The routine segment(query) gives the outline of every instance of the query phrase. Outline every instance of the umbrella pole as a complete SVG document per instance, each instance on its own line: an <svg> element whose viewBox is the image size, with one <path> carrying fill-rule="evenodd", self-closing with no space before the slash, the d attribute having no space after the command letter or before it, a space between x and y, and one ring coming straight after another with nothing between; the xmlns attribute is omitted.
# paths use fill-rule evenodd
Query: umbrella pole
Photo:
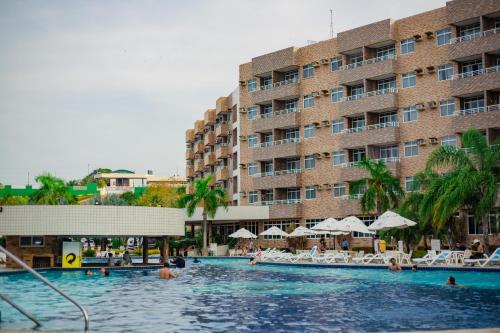
<svg viewBox="0 0 500 333"><path fill-rule="evenodd" d="M334 235L334 250L336 250L336 235Z"/></svg>

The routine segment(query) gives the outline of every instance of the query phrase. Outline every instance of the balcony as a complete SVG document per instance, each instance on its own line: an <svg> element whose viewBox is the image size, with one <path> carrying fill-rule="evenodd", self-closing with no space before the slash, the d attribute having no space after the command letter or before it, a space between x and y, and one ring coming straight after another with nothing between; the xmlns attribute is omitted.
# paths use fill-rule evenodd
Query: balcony
<svg viewBox="0 0 500 333"><path fill-rule="evenodd" d="M200 142L195 143L194 148L194 153L196 154L200 154L204 152L204 143L200 141Z"/></svg>
<svg viewBox="0 0 500 333"><path fill-rule="evenodd" d="M210 109L206 111L204 115L204 125L211 125L215 124L215 109Z"/></svg>
<svg viewBox="0 0 500 333"><path fill-rule="evenodd" d="M194 135L201 134L201 136L204 132L204 121L202 120L198 120L196 121L195 122Z"/></svg>
<svg viewBox="0 0 500 333"><path fill-rule="evenodd" d="M340 176L342 181L347 181L347 182L361 179L369 176L367 171L358 167L359 162L348 162L340 165ZM391 172L394 176L398 177L400 172L399 171L400 157L394 157L392 158L372 159L370 160L375 162L382 161L386 163L387 167Z"/></svg>
<svg viewBox="0 0 500 333"><path fill-rule="evenodd" d="M466 58L477 54L493 52L498 50L500 43L500 28L496 28L467 36L452 38L451 40L451 44L448 49L449 59L454 60Z"/></svg>
<svg viewBox="0 0 500 333"><path fill-rule="evenodd" d="M257 202L250 205L258 205L256 206L262 205L269 206L269 219L288 218L301 218L302 214L302 205L300 199L294 199L292 200L281 200L267 201Z"/></svg>
<svg viewBox="0 0 500 333"><path fill-rule="evenodd" d="M195 173L202 172L204 169L204 161L201 159L196 159L194 163L194 171Z"/></svg>
<svg viewBox="0 0 500 333"><path fill-rule="evenodd" d="M229 176L229 174L227 166L222 166L224 167L219 167L216 169L215 178L216 182L228 180Z"/></svg>
<svg viewBox="0 0 500 333"><path fill-rule="evenodd" d="M194 177L194 166L192 165L187 165L186 168L186 177Z"/></svg>
<svg viewBox="0 0 500 333"><path fill-rule="evenodd" d="M378 145L397 142L399 141L399 122L387 122L389 123L384 123L349 129L344 130L337 135L337 137L340 147L347 149L359 147L363 147L367 145Z"/></svg>
<svg viewBox="0 0 500 333"><path fill-rule="evenodd" d="M453 128L458 132L463 132L471 127L479 129L494 128L500 127L500 104L495 105L491 105L484 107L456 111L453 118L452 123Z"/></svg>
<svg viewBox="0 0 500 333"><path fill-rule="evenodd" d="M193 129L189 129L187 130L186 131L186 142L193 142L195 137L195 133L194 135L195 130Z"/></svg>
<svg viewBox="0 0 500 333"><path fill-rule="evenodd" d="M190 160L194 159L194 151L192 150L186 150L186 160Z"/></svg>
<svg viewBox="0 0 500 333"><path fill-rule="evenodd" d="M276 128L297 127L300 123L300 108L290 108L292 109L287 109L276 111L268 115L260 115L252 120L251 124L253 132L264 132Z"/></svg>
<svg viewBox="0 0 500 333"><path fill-rule="evenodd" d="M291 170L285 170L277 171L269 173L261 173L252 175L254 189L284 188L301 187L301 169L293 169Z"/></svg>
<svg viewBox="0 0 500 333"><path fill-rule="evenodd" d="M500 80L500 66L493 66L495 67L484 68L479 70L462 73L453 75L451 79L451 94L454 96L461 96L487 90L494 90L498 89Z"/></svg>
<svg viewBox="0 0 500 333"><path fill-rule="evenodd" d="M300 146L301 138L295 138L293 139L288 139L280 140L272 142L264 143L259 144L253 147L252 152L253 160L257 161L262 160L267 160L275 158L281 158L295 156L300 155Z"/></svg>
<svg viewBox="0 0 500 333"><path fill-rule="evenodd" d="M204 156L204 164L205 166L214 165L215 163L215 154L213 153L205 153Z"/></svg>
<svg viewBox="0 0 500 333"><path fill-rule="evenodd" d="M396 55L388 55L386 56L378 57L369 59L359 62L351 64L344 65L338 73L339 83L342 84L359 81L368 78L374 78L389 74L396 73Z"/></svg>
<svg viewBox="0 0 500 333"><path fill-rule="evenodd" d="M204 137L204 145L207 146L213 146L215 143L215 135L213 131L211 132L207 132Z"/></svg>
<svg viewBox="0 0 500 333"><path fill-rule="evenodd" d="M289 79L291 80L286 80L269 85L265 86L262 86L251 94L251 99L253 104L258 104L275 99L283 99L295 97L300 95L299 86L299 79Z"/></svg>
<svg viewBox="0 0 500 333"><path fill-rule="evenodd" d="M227 143L223 144L220 144L220 145L216 147L215 154L216 159L218 159L227 158L229 154L229 148Z"/></svg>
<svg viewBox="0 0 500 333"><path fill-rule="evenodd" d="M362 94L344 97L340 103L340 116L350 116L370 111L383 111L397 108L397 88L391 88L389 89L385 89L373 91Z"/></svg>
<svg viewBox="0 0 500 333"><path fill-rule="evenodd" d="M227 136L229 133L229 126L227 122L221 122L223 123L216 124L215 131L215 135L218 137L223 136Z"/></svg>

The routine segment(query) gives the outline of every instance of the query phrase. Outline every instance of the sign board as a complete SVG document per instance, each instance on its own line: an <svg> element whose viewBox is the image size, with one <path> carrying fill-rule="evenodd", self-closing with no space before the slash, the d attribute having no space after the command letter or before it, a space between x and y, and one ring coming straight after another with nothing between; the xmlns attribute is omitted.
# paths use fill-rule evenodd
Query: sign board
<svg viewBox="0 0 500 333"><path fill-rule="evenodd" d="M440 250L441 252L440 241L439 239L431 239L431 250L439 252Z"/></svg>
<svg viewBox="0 0 500 333"><path fill-rule="evenodd" d="M81 249L81 242L63 242L62 265L63 268L81 268L81 260L82 256Z"/></svg>

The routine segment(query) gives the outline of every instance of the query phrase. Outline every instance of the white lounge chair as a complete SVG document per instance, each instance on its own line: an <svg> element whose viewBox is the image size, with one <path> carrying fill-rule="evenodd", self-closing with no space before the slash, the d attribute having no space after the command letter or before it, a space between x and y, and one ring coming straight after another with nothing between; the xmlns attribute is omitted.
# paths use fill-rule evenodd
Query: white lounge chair
<svg viewBox="0 0 500 333"><path fill-rule="evenodd" d="M374 254L368 253L370 254L367 254L362 257L357 257L353 258L353 262L359 264L359 263L366 264L377 262L382 263L387 263L390 258L386 254L380 253Z"/></svg>
<svg viewBox="0 0 500 333"><path fill-rule="evenodd" d="M339 262L348 263L349 261L350 256L348 252L340 252L336 254L324 261L327 263L334 263Z"/></svg>
<svg viewBox="0 0 500 333"><path fill-rule="evenodd" d="M415 262L425 263L429 266L431 266L437 263L442 263L446 264L449 263L449 260L451 256L451 251L443 251L437 255L433 258L428 258L427 260L421 261L423 260L415 261L415 258L414 261ZM423 258L418 258L421 259Z"/></svg>
<svg viewBox="0 0 500 333"><path fill-rule="evenodd" d="M300 260L308 260L310 259L314 261L316 256L317 256L317 247L316 245L312 247L312 249L306 254L302 253L297 255L292 255L287 258L284 258L288 261L295 263Z"/></svg>
<svg viewBox="0 0 500 333"><path fill-rule="evenodd" d="M420 258L415 258L412 260L413 262L419 264L417 263L422 263L426 262L435 258L437 254L436 251L432 250L428 250L427 253L427 254Z"/></svg>
<svg viewBox="0 0 500 333"><path fill-rule="evenodd" d="M500 263L500 248L498 248L490 255L492 256L483 255L486 257L483 259L464 259L464 263L469 264L476 264L476 263L483 267L491 263Z"/></svg>

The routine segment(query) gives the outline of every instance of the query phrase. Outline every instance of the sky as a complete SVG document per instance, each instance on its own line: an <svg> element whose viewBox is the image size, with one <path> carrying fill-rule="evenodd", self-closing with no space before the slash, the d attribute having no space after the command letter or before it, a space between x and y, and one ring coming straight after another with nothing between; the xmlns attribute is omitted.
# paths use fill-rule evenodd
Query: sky
<svg viewBox="0 0 500 333"><path fill-rule="evenodd" d="M215 107L217 97L228 95L238 84L238 66L257 56L291 46L305 46L308 40L321 41L330 37L330 9L333 9L333 28L335 33L388 18L402 18L446 5L444 0L329 0L210 0L159 1L155 0L132 1L128 0L1 0L0 5L0 183L21 186L34 183L34 177L45 171L67 180L81 178L95 168L127 169L142 173L152 169L156 175L185 174L185 129L192 127L195 119L202 119L204 110Z"/></svg>

